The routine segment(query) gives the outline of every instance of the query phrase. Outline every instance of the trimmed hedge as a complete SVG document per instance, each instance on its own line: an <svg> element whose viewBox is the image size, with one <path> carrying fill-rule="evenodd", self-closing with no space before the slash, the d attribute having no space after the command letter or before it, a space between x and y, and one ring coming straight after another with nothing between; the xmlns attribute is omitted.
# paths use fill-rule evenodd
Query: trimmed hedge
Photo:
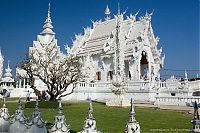
<svg viewBox="0 0 200 133"><path fill-rule="evenodd" d="M54 109L58 108L58 102L56 101L46 101L42 100L40 101L39 102L39 108L54 108ZM33 101L31 101L26 103L25 104L25 108L35 108L35 103L37 102Z"/></svg>

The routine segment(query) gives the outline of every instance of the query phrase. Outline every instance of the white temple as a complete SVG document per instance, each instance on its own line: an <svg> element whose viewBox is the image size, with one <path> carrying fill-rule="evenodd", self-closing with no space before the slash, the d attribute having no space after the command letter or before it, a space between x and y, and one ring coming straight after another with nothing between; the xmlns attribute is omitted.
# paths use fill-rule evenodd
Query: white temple
<svg viewBox="0 0 200 133"><path fill-rule="evenodd" d="M118 11L118 14L111 18L110 13L111 11L107 5L105 12L105 20L100 20L93 23L92 27L85 28L83 36L80 34L76 35L71 48L67 47L68 54L72 54L80 56L84 65L83 69L86 76L79 82L76 88L75 93L65 98L69 100L83 100L91 98L91 99L99 101L106 101L117 98L116 97L112 90L114 83L119 83L124 85L125 96L124 98L128 99L132 98L136 101L144 101L156 104L175 105L184 105L191 104L195 99L199 101L200 81L197 77L189 81L187 77L187 73L186 71L184 80L180 80L172 76L171 78L164 81L160 81L160 69L163 68L165 56L162 52L162 46L159 50L158 46L159 38L154 35L151 21L153 14L146 13L144 16L137 18L137 13L134 15L131 14L125 18L123 14Z"/></svg>
<svg viewBox="0 0 200 133"><path fill-rule="evenodd" d="M111 11L107 5L105 12L105 19L93 22L92 26L84 29L84 33L76 35L71 47L66 47L67 53L78 56L82 59L84 77L79 82L75 83L76 87L73 94L70 95L63 98L63 100L84 100L89 99L106 102L112 99L116 99L116 93L123 91L124 95L123 98L129 99L132 98L136 101L143 101L159 105L190 105L195 99L200 102L200 78L188 79L186 71L184 79L178 79L174 76L164 81L160 81L160 69L163 68L165 56L162 52L162 47L158 48L159 38L154 35L152 24L152 13L147 13L143 16L137 17L138 12L134 15L131 14L125 17L125 14L118 11L114 18L110 15ZM37 36L37 40L33 42L33 46L29 48L29 54L33 54L36 58L39 56L45 58L45 48L52 49L52 56L56 54L56 58L64 58L66 55L62 53L57 43L53 29L50 13L50 5L49 7L48 13L45 23L44 21L43 31ZM16 81L16 88L11 91L11 96L15 98L20 91L21 97L26 96L27 90L31 90L25 78ZM47 89L46 85L36 77L35 84L39 91ZM23 70L17 69L17 74L26 76L23 71ZM120 84L122 90L112 87ZM0 53L0 65L3 59ZM0 66L0 75L1 73L2 66Z"/></svg>
<svg viewBox="0 0 200 133"><path fill-rule="evenodd" d="M46 56L51 56L53 58L57 58L55 59L61 58L61 59L65 57L65 55L60 51L60 47L57 44L57 39L55 37L55 33L53 32L53 28L50 13L50 3L49 5L48 14L46 19L44 23L43 30L38 36L37 34L37 40L35 41L33 41L33 46L31 47L29 47L29 54L33 54L33 57L36 59L38 59L38 57L42 58L42 60L45 60L46 58ZM45 85L41 80L40 80L36 77L35 76L36 80L35 85L38 90L42 91L47 89L46 83ZM45 50L47 50L51 51L50 55L47 55L50 53L46 53Z"/></svg>
<svg viewBox="0 0 200 133"><path fill-rule="evenodd" d="M73 41L72 48L68 48L69 54L74 54L81 57L84 64L85 75L87 75L87 78L83 79L80 84L77 90L77 97L82 100L87 99L85 98L90 97L95 100L105 100L113 98L113 94L109 86L114 82L125 81L127 88L127 97L131 97L133 96L135 100L147 100L154 101L156 92L156 82L160 81L160 75L159 70L163 67L164 57L162 57L162 49L157 48L159 38L154 36L153 29L151 25L151 18L152 14L145 13L145 16L141 17L137 20L137 14L128 16L126 20L123 13L122 15L119 10L118 13L114 18L110 18L110 11L107 5L105 12L106 16L105 21L99 21L93 22L93 26L85 29L83 35L77 35L75 41ZM89 82L90 86L87 86Z"/></svg>

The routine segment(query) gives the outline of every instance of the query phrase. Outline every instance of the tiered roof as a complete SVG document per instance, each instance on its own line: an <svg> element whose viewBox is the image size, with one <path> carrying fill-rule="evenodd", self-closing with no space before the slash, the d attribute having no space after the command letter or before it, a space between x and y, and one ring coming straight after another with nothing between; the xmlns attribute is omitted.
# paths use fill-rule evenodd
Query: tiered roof
<svg viewBox="0 0 200 133"><path fill-rule="evenodd" d="M98 54L103 55L107 54L111 54L115 53L113 48L115 44L116 36L116 29L117 23L119 20L120 31L119 33L121 41L120 43L124 43L125 47L124 46L125 56L131 55L135 47L139 45L139 47L146 46L150 47L154 58L155 62L160 64L162 63L161 54L159 50L157 49L157 45L159 40L158 38L154 36L153 29L151 25L151 20L152 12L151 14L147 13L143 16L138 19L136 17L138 13L134 15L129 15L125 20L124 15L124 14L119 13L111 19L106 18L106 19L102 21L102 20L94 22L93 23L92 27L91 27L84 29L84 34L82 35L76 35L76 39L73 42L73 44L70 53L75 54L79 54L77 55L84 56L88 54L88 53L93 54ZM105 13L108 14L108 10L110 12L109 8L107 6ZM106 45L111 47L106 50L105 49Z"/></svg>

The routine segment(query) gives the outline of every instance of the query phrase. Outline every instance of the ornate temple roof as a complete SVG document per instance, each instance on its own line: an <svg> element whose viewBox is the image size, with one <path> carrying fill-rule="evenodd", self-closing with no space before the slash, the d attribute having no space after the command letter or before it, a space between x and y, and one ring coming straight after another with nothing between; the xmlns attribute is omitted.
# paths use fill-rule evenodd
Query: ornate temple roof
<svg viewBox="0 0 200 133"><path fill-rule="evenodd" d="M44 58L48 55L45 55L48 48L49 51L51 51L51 55L52 57L57 56L61 57L61 58L65 56L60 50L60 48L57 44L57 39L55 37L55 33L53 32L52 19L51 21L50 10L50 3L49 5L47 17L44 23L43 30L38 36L37 34L37 40L35 41L33 41L33 47L29 47L29 51L30 55L32 52L35 59L36 57L36 60L39 56L43 58L44 56Z"/></svg>
<svg viewBox="0 0 200 133"><path fill-rule="evenodd" d="M164 58L161 57L162 52L162 48L159 50L157 47L158 41L159 43L159 38L154 36L153 27L152 29L151 22L151 18L153 13L147 13L143 16L138 18L136 17L138 13L138 12L134 15L130 14L129 16L124 17L124 12L123 14L118 11L118 14L113 17L115 18L110 18L110 10L108 6L107 6L105 10L105 13L106 17L104 20L100 20L93 23L92 27L84 28L84 33L83 35L79 34L75 36L75 40L73 42L71 49L68 48L69 53L74 54L76 54L80 56L85 56L89 53L91 55L99 54L100 55L110 55L114 54L114 46L116 42L116 35L117 23L119 26L119 33L120 45L124 45L123 50L126 57L132 55L134 51L135 47L138 47L138 50L143 50L143 47L149 47L154 60L154 63L159 64L163 66L164 62Z"/></svg>
<svg viewBox="0 0 200 133"><path fill-rule="evenodd" d="M148 38L148 37L145 38L145 34L147 36L148 33L150 44L155 47L157 44L156 39L153 34L153 30L150 23L151 23L151 14L146 13L144 17L140 17L140 19L136 21L136 17L137 13L133 16L134 15L127 16L127 19L124 18L124 14L120 14L116 15L113 19L106 19L103 21L99 21L93 22L93 24L92 28L88 28L84 29L84 35L77 35L75 41L73 42L73 46L71 50L71 53L81 54L90 52L94 51L98 52L96 51L102 52L103 48L104 48L104 44L110 41L110 36L114 35L113 36L113 37L115 41L115 37L117 22L119 19L120 23L120 28L121 36L119 37L126 37L126 43L129 44L134 44L139 42L140 38L144 39ZM108 15L110 11L108 7L106 7L106 12L105 10L106 15ZM133 47L133 45L127 45L127 50ZM155 41L153 43L152 39L153 40ZM151 37L152 40L150 40Z"/></svg>

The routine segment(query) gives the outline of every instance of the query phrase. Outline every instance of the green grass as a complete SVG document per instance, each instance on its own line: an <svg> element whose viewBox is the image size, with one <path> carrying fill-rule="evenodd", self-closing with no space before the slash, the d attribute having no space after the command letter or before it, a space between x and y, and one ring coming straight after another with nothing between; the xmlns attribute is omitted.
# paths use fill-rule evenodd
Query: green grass
<svg viewBox="0 0 200 133"><path fill-rule="evenodd" d="M152 108L149 108L135 107L136 117L137 121L139 121L141 128L141 133L157 133L161 132L161 131L155 131L158 130L162 130L162 132L162 133L186 133L189 131L183 131L192 127L191 122L192 116L190 116L185 113L166 110L156 110ZM93 103L94 115L97 121L97 128L105 133L123 133L127 120L128 122L129 114L129 109L131 108L124 108L108 107L103 104L99 103ZM65 114L66 120L71 126L72 133L73 132L81 131L83 123L87 114L88 107L88 103L84 102L82 103L63 103L63 111ZM51 125L54 121L54 117L57 112L57 109L41 109L43 119L48 121L48 122L47 126ZM9 108L9 113L12 115L17 107L17 103L7 103L7 107ZM25 111L26 116L30 117L32 113L33 109L27 108L29 109L24 109Z"/></svg>

